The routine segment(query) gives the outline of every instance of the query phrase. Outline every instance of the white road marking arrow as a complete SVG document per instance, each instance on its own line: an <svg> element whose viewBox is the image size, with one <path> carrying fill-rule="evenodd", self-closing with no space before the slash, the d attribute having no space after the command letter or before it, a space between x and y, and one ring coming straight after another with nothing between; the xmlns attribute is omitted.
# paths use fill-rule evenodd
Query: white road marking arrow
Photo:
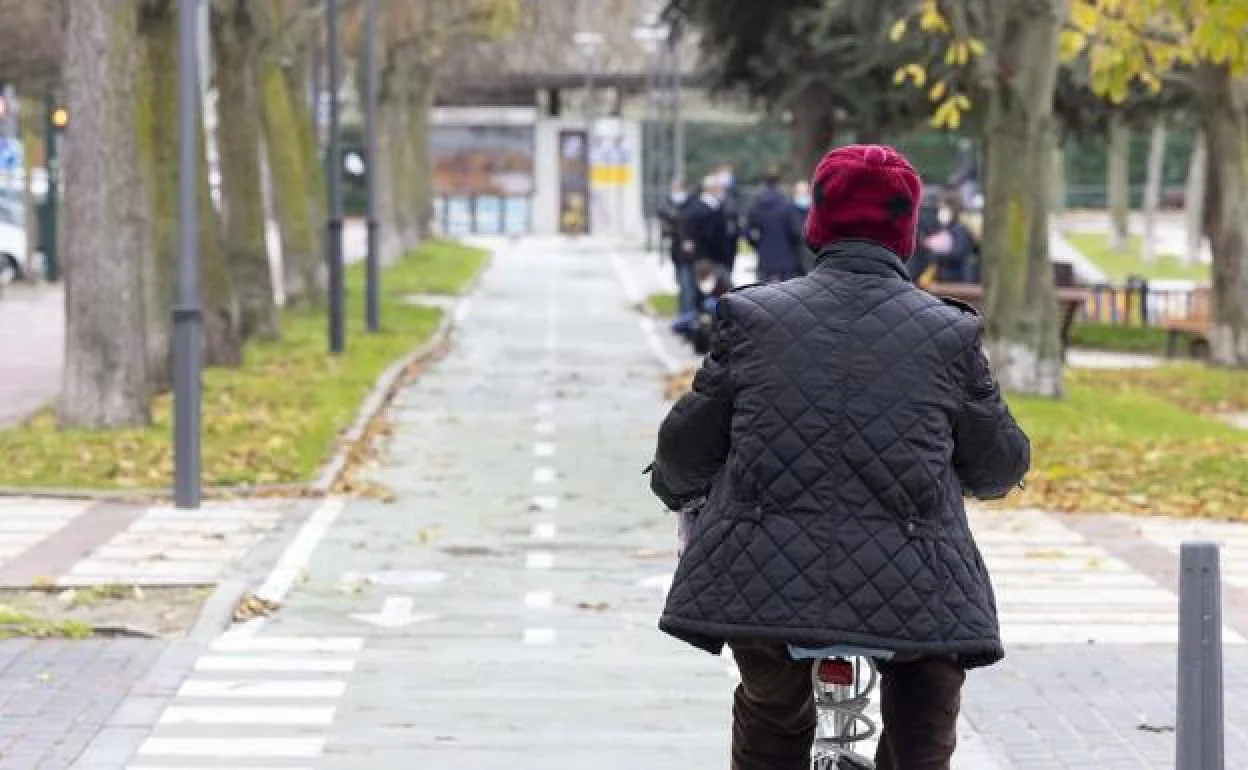
<svg viewBox="0 0 1248 770"><path fill-rule="evenodd" d="M437 616L428 614L414 615L412 611L414 603L411 597L392 597L385 598L381 611L377 613L357 613L350 615L355 619L383 628L397 628L434 619Z"/></svg>

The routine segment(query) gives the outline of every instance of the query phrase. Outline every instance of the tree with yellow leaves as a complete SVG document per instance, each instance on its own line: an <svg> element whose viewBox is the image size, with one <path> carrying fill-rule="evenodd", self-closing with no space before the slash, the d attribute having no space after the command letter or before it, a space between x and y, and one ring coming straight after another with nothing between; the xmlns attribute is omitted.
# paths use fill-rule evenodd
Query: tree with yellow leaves
<svg viewBox="0 0 1248 770"><path fill-rule="evenodd" d="M894 81L927 89L934 106L932 121L935 126L956 129L973 103L968 89L961 86L968 73L982 103L985 205L981 244L986 324L985 345L1003 389L1054 398L1062 394L1062 364L1058 307L1049 255L1049 181L1055 137L1053 100L1058 68L1058 40L1069 10L1067 0L918 0L913 13L897 21L890 32L893 40L901 40L915 22L921 33L944 41L943 61L913 63L899 70Z"/></svg>
<svg viewBox="0 0 1248 770"><path fill-rule="evenodd" d="M1207 143L1204 229L1213 250L1213 313L1210 341L1212 359L1219 364L1248 367L1248 78L1248 2L1232 0L1073 0L1070 26L1061 33L1061 47L1065 57L1087 54L1094 88L1113 102L1122 102L1134 81L1159 90L1162 77L1178 70L1191 80L1196 92L1195 113Z"/></svg>
<svg viewBox="0 0 1248 770"><path fill-rule="evenodd" d="M516 24L520 8L517 0L430 0L420 3L383 3L379 63L380 75L377 160L378 183L383 254L393 258L427 235L432 217L433 170L429 152L430 121L437 85L438 70L447 52L467 41L504 35Z"/></svg>

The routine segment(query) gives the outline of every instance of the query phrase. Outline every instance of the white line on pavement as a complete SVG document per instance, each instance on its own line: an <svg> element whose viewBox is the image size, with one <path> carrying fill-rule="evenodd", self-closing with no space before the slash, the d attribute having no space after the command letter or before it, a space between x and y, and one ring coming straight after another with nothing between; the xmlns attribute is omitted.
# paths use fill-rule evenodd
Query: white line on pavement
<svg viewBox="0 0 1248 770"><path fill-rule="evenodd" d="M664 343L659 331L658 324L648 315L642 315L639 320L642 331L650 348L656 357L669 374L679 373L685 369L685 363L671 352ZM642 305L646 300L644 289L640 288L631 276L619 253L612 251L611 258L612 265L625 296L629 303L635 306Z"/></svg>
<svg viewBox="0 0 1248 770"><path fill-rule="evenodd" d="M358 652L363 649L364 641L363 637L266 637L244 638L225 636L217 639L211 643L211 650L218 652L323 652L330 653Z"/></svg>
<svg viewBox="0 0 1248 770"><path fill-rule="evenodd" d="M536 405L536 410L539 414L548 415L553 414L554 410L554 404L549 401L541 401Z"/></svg>
<svg viewBox="0 0 1248 770"><path fill-rule="evenodd" d="M527 607L534 608L549 608L554 606L554 595L552 591L532 591L525 594L524 602Z"/></svg>
<svg viewBox="0 0 1248 770"><path fill-rule="evenodd" d="M342 499L328 497L300 527L295 537L284 551L263 585L255 593L257 597L274 602L282 602L309 561L313 553L342 511L344 504Z"/></svg>
<svg viewBox="0 0 1248 770"><path fill-rule="evenodd" d="M321 679L299 680L284 679L266 680L212 680L190 679L183 683L176 694L177 698L225 698L280 699L288 698L331 699L340 697L345 693L346 682L341 680Z"/></svg>
<svg viewBox="0 0 1248 770"><path fill-rule="evenodd" d="M322 755L325 739L319 737L297 738L279 738L269 737L241 738L237 736L216 738L150 738L139 748L138 755L146 756L202 757L215 758L314 758Z"/></svg>
<svg viewBox="0 0 1248 770"><path fill-rule="evenodd" d="M555 482L557 477L554 469L546 466L539 466L534 469L533 474L533 479L534 483L543 484L549 484Z"/></svg>
<svg viewBox="0 0 1248 770"><path fill-rule="evenodd" d="M530 645L547 645L555 643L557 639L557 633L555 629L551 628L529 628L524 630L523 635L523 643Z"/></svg>
<svg viewBox="0 0 1248 770"><path fill-rule="evenodd" d="M547 435L552 435L555 431L555 427L554 423L548 420L540 420L535 424L534 429L538 434Z"/></svg>
<svg viewBox="0 0 1248 770"><path fill-rule="evenodd" d="M159 724L166 725L182 724L205 725L267 725L324 726L332 723L335 710L333 706L299 707L239 707L235 705L215 706L175 706L167 708L160 717Z"/></svg>
<svg viewBox="0 0 1248 770"><path fill-rule="evenodd" d="M553 540L557 535L557 525L553 522L539 522L532 527L531 534L531 538L537 540Z"/></svg>
<svg viewBox="0 0 1248 770"><path fill-rule="evenodd" d="M526 568L531 569L551 569L554 565L554 553L547 551L530 551L526 556Z"/></svg>
<svg viewBox="0 0 1248 770"><path fill-rule="evenodd" d="M351 659L314 657L241 656L224 655L205 655L198 659L194 667L196 671L278 671L336 673L347 673L354 670L355 661Z"/></svg>
<svg viewBox="0 0 1248 770"><path fill-rule="evenodd" d="M555 444L548 442L536 442L533 447L534 457L553 457L556 453Z"/></svg>
<svg viewBox="0 0 1248 770"><path fill-rule="evenodd" d="M558 507L558 497L549 495L534 496L532 504L535 508L542 511L551 511Z"/></svg>

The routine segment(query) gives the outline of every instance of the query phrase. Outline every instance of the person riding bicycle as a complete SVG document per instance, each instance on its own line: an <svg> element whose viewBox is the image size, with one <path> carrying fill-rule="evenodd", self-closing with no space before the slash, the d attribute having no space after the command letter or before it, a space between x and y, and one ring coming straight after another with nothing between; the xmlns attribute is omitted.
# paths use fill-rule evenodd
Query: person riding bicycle
<svg viewBox="0 0 1248 770"><path fill-rule="evenodd" d="M991 581L968 524L963 497L1000 498L1021 482L1030 462L1030 441L1010 414L981 347L983 321L969 305L932 296L911 283L904 262L915 252L920 180L908 160L889 146L853 145L829 151L813 173L814 202L803 236L818 258L810 274L784 283L744 287L725 294L717 303L713 346L687 393L673 407L660 427L650 487L669 508L689 512L692 501L706 497L693 518L659 625L664 632L715 655L729 645L742 679L733 703L733 770L807 770L816 726L809 661L794 661L788 646L841 646L880 651L882 729L876 761L880 770L947 770L953 752L964 671L994 663L1004 656Z"/></svg>

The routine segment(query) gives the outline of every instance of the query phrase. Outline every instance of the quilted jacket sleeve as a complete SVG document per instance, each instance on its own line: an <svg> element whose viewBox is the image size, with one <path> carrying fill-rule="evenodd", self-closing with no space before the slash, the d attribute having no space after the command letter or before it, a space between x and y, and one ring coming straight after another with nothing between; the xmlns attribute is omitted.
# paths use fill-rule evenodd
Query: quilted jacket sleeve
<svg viewBox="0 0 1248 770"><path fill-rule="evenodd" d="M979 499L996 499L1004 497L1022 481L1030 465L1030 441L1009 411L997 385L976 334L974 343L967 347L963 361L966 386L966 399L954 425L954 465L967 493Z"/></svg>
<svg viewBox="0 0 1248 770"><path fill-rule="evenodd" d="M721 320L717 322L712 349L694 378L691 391L682 396L673 407L661 425L651 478L651 490L672 510L678 510L687 502L705 494L711 481L724 464L729 452L733 397L729 361L734 331L729 324Z"/></svg>

